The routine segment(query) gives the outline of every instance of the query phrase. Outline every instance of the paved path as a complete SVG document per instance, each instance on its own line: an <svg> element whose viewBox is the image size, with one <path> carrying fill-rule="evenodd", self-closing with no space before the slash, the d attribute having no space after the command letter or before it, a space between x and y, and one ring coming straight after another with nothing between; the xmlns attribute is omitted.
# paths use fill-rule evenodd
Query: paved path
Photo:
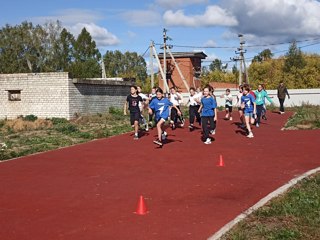
<svg viewBox="0 0 320 240"><path fill-rule="evenodd" d="M161 150L152 143L155 135L154 130L136 142L129 134L114 137L0 163L0 240L55 240L60 239L71 240L134 239L157 240L206 239L239 214L265 196L291 179L309 170L320 166L319 150L320 131L280 131L288 116L269 113L269 119L263 123L259 129L254 129L255 139L247 139L235 123L223 120L221 112L214 143L210 145L203 144L200 140L200 131L189 132L187 128L168 131L170 141ZM136 210L139 195L143 195L147 206L150 212L143 217L132 213ZM220 153L224 157L225 167L217 167Z"/></svg>

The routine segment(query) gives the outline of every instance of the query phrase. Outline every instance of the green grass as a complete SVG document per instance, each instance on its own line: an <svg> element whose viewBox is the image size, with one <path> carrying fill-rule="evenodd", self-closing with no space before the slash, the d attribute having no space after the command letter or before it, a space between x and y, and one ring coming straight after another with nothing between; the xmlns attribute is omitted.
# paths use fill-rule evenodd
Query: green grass
<svg viewBox="0 0 320 240"><path fill-rule="evenodd" d="M52 123L47 127L39 126L32 130L20 129L18 130L11 126L10 127L6 125L6 120L0 120L0 140L8 146L0 151L0 161L27 155L34 153L46 151L85 142L95 139L108 137L128 132L132 130L130 125L128 116L123 116L123 110L111 107L107 113L101 113L89 116L81 116L72 121L61 118L55 118L43 120ZM29 115L24 117L20 117L20 121L28 121L34 122L37 118L35 115Z"/></svg>
<svg viewBox="0 0 320 240"><path fill-rule="evenodd" d="M238 224L229 232L220 239L224 240L250 240L254 239L279 240L293 240L297 239L306 240L320 240L320 173L319 173L309 178L303 180L292 188L285 194L274 199L265 206L255 212Z"/></svg>
<svg viewBox="0 0 320 240"><path fill-rule="evenodd" d="M306 104L299 107L295 107L291 109L296 113L290 118L289 119L285 127L291 129L289 128L298 129L319 129L320 127L320 106L310 105Z"/></svg>

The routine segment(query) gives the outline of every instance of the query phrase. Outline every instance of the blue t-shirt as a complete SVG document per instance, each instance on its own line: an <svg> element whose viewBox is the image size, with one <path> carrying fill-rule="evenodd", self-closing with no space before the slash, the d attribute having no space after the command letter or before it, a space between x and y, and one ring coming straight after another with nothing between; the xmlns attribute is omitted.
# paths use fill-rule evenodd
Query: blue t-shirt
<svg viewBox="0 0 320 240"><path fill-rule="evenodd" d="M244 103L245 104L244 113L253 113L254 109L255 98L250 94L246 94L248 95L243 95L241 98L241 103Z"/></svg>
<svg viewBox="0 0 320 240"><path fill-rule="evenodd" d="M169 115L169 107L173 105L169 100L170 99L165 98L157 99L159 98L154 98L151 102L149 106L149 107L155 111L155 116L157 121L161 119L162 118L166 120L168 119Z"/></svg>
<svg viewBox="0 0 320 240"><path fill-rule="evenodd" d="M201 100L202 108L202 112L201 116L207 117L212 116L216 115L215 114L214 110L217 106L216 100L212 97L203 97Z"/></svg>

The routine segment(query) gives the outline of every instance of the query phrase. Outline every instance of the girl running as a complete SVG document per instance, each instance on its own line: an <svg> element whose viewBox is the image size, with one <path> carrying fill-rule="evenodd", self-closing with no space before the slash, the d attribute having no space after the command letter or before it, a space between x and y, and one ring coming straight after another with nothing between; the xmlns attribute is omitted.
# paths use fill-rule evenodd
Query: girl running
<svg viewBox="0 0 320 240"><path fill-rule="evenodd" d="M197 121L198 122L200 123L201 119L200 115L198 111L200 107L201 99L198 94L196 94L195 88L191 87L189 91L190 94L188 103L189 105L189 123L190 121L189 129L192 130L194 129L194 121L196 117Z"/></svg>
<svg viewBox="0 0 320 240"><path fill-rule="evenodd" d="M243 91L243 95L241 98L241 108L243 109L246 126L248 131L248 135L247 136L248 138L252 138L254 137L251 129L250 123L254 122L254 116L252 116L256 114L256 104L255 99L251 93L250 95L250 87L248 86L246 86Z"/></svg>
<svg viewBox="0 0 320 240"><path fill-rule="evenodd" d="M173 131L176 127L179 119L179 121L182 128L184 125L184 120L182 114L178 115L178 111L176 110L179 110L181 114L180 105L180 101L182 101L182 97L181 94L177 93L174 87L173 86L170 90L170 102L176 107L171 109L170 120L172 121L170 121Z"/></svg>
<svg viewBox="0 0 320 240"><path fill-rule="evenodd" d="M211 130L215 129L215 122L217 119L217 108L216 110L217 105L216 100L210 95L210 91L209 87L205 87L203 91L203 97L201 100L201 105L198 112L200 113L201 111L201 117L203 132L203 137L205 140L204 144L211 144L211 138L209 138L209 134ZM208 127L208 122L210 125L210 129Z"/></svg>
<svg viewBox="0 0 320 240"><path fill-rule="evenodd" d="M241 127L244 128L245 126L245 122L244 118L243 109L241 107L241 98L243 95L243 85L239 85L239 91L237 95L237 104L236 104L238 108L239 115Z"/></svg>
<svg viewBox="0 0 320 240"><path fill-rule="evenodd" d="M171 103L168 99L163 97L163 90L159 87L156 91L156 98L152 100L149 106L149 114L152 114L152 111L156 112L155 113L155 117L157 124L156 124L158 136L158 138L154 141L153 142L158 145L162 147L163 146L162 137L163 134L166 135L165 131L163 129L163 125L165 122L169 117L170 108L171 106L175 109L176 109L178 115L182 115L179 109Z"/></svg>
<svg viewBox="0 0 320 240"><path fill-rule="evenodd" d="M226 89L226 94L220 96L220 97L225 99L225 108L226 114L225 119L228 120L232 121L232 112L233 96L231 94L230 89Z"/></svg>
<svg viewBox="0 0 320 240"><path fill-rule="evenodd" d="M130 89L130 95L127 96L126 101L124 107L124 115L127 115L127 109L129 109L130 113L130 122L132 126L133 128L134 126L134 140L138 140L139 138L138 132L139 128L139 122L141 115L140 111L139 104L143 102L142 98L138 95L136 86L131 86Z"/></svg>
<svg viewBox="0 0 320 240"><path fill-rule="evenodd" d="M262 114L264 110L265 101L265 97L272 105L273 103L271 99L268 95L267 93L263 88L261 84L258 85L258 90L255 91L256 99L256 106L257 116L256 123L256 127L259 127L260 125L260 121Z"/></svg>

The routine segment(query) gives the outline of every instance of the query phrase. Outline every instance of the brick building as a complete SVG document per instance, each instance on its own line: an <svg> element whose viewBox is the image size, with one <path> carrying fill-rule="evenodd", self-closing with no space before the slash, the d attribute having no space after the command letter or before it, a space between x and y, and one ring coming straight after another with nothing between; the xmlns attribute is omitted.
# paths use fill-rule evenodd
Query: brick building
<svg viewBox="0 0 320 240"><path fill-rule="evenodd" d="M62 118L71 119L75 117L75 114L86 114L103 113L110 107L123 107L126 97L130 92L130 86L133 82L129 80L119 78L109 79L70 79L68 72L53 72L51 73L33 73L11 74L0 74L0 100L1 104L0 113L0 118L5 118L12 119L22 115L35 115L41 118L61 117Z"/></svg>
<svg viewBox="0 0 320 240"><path fill-rule="evenodd" d="M202 52L172 52L172 56L173 55L189 87L200 87L201 83L200 82L201 64L201 60L206 58L208 56ZM174 63L169 54L166 55L167 69L167 82L169 87L176 87L178 91L183 93L188 92L184 84ZM162 68L163 68L164 59L163 58L163 53L158 54ZM159 76L159 84L162 89L165 89L161 76Z"/></svg>

